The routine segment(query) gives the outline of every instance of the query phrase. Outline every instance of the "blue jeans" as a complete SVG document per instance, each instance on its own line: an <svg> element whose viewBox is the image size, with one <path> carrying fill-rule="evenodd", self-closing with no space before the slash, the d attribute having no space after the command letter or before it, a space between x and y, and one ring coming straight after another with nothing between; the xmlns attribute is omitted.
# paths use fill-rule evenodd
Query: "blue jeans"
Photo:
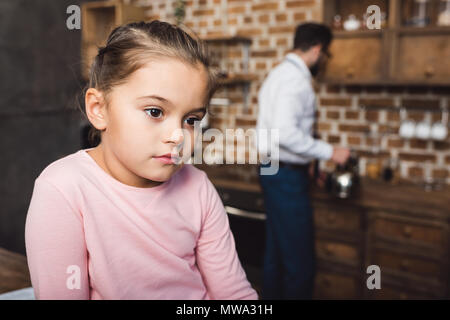
<svg viewBox="0 0 450 320"><path fill-rule="evenodd" d="M315 270L314 232L313 213L308 194L309 175L307 170L296 169L285 167L280 167L278 173L274 175L260 175L259 179L263 192L267 217L266 224L266 242L264 262L262 299L312 299Z"/></svg>

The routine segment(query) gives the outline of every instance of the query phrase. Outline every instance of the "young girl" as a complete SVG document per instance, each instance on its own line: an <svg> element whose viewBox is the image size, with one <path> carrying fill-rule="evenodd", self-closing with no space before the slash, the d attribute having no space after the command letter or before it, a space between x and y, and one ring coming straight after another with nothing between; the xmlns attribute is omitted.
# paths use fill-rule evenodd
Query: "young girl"
<svg viewBox="0 0 450 320"><path fill-rule="evenodd" d="M194 123L204 116L215 87L205 48L180 28L164 22L153 21L149 23L133 23L115 28L108 38L106 45L100 49L91 68L89 88L85 95L86 116L99 135L101 143L94 148L80 150L56 161L46 167L36 180L27 218L25 235L27 255L33 288L37 299L258 299L257 295L248 282L235 250L235 245L224 207L214 187L205 173L192 165L177 161L184 154L176 153L187 142L191 151L194 143Z"/></svg>

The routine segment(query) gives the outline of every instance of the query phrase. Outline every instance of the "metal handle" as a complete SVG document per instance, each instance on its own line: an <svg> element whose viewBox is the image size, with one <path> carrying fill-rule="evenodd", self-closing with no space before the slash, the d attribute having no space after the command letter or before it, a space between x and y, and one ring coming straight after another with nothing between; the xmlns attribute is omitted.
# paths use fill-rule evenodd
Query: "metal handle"
<svg viewBox="0 0 450 320"><path fill-rule="evenodd" d="M353 67L349 67L348 69L347 67L346 74L347 78L351 78L355 75L354 74L355 71Z"/></svg>
<svg viewBox="0 0 450 320"><path fill-rule="evenodd" d="M262 220L262 221L266 220L266 214L262 213L253 212L244 210L229 206L225 206L225 209L227 213L238 216L252 219L257 220Z"/></svg>
<svg viewBox="0 0 450 320"><path fill-rule="evenodd" d="M432 66L428 66L426 67L424 72L426 77L430 77L434 76L435 72L434 68Z"/></svg>

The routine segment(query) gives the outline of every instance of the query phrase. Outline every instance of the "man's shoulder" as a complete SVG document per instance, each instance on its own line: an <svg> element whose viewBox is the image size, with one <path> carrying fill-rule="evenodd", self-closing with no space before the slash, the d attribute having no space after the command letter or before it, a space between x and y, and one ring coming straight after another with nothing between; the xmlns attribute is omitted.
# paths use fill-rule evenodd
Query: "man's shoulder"
<svg viewBox="0 0 450 320"><path fill-rule="evenodd" d="M284 59L270 71L268 77L267 76L268 81L275 81L278 83L293 84L298 85L303 83L307 84L309 80L300 72L288 60Z"/></svg>

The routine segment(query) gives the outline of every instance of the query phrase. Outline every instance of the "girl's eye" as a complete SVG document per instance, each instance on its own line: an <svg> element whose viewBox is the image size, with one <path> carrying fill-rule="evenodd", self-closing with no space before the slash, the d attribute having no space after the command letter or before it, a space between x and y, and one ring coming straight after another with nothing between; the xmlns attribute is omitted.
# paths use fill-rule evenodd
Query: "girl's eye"
<svg viewBox="0 0 450 320"><path fill-rule="evenodd" d="M194 125L196 121L200 121L200 119L196 117L189 117L191 118L187 118L186 121L188 125L193 126L194 126Z"/></svg>
<svg viewBox="0 0 450 320"><path fill-rule="evenodd" d="M156 118L160 118L162 115L162 111L160 109L154 108L148 108L150 109L145 109L145 112L151 116L151 117Z"/></svg>

